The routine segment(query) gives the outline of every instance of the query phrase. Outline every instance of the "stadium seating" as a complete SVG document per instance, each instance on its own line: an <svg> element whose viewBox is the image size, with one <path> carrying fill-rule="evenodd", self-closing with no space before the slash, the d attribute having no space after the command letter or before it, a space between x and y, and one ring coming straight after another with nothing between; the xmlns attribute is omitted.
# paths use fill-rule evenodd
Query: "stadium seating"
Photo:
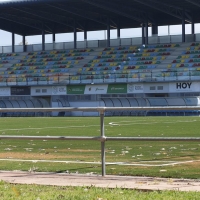
<svg viewBox="0 0 200 200"><path fill-rule="evenodd" d="M81 49L79 50L70 50L50 51L46 51L34 52L19 54L1 54L0 59L0 85L13 85L17 84L18 85L25 84L29 83L30 85L39 84L44 84L64 81L65 79L69 80L69 73L70 69L78 65L80 61L85 59L94 49Z"/></svg>
<svg viewBox="0 0 200 200"><path fill-rule="evenodd" d="M91 60L78 70L77 75L82 75L81 79L83 83L84 82L89 82L93 81L98 83L100 78L107 82L117 81L121 82L146 80L153 79L161 77L166 77L171 76L169 72L165 73L161 70L166 70L167 66L162 66L162 64L171 54L171 53L181 46L178 44L166 44L161 45L148 45L123 47L107 48L100 52Z"/></svg>
<svg viewBox="0 0 200 200"><path fill-rule="evenodd" d="M83 49L33 52L5 54L0 54L0 85L21 85L26 84L30 85L62 83L66 84L71 83L89 83L94 82L98 83L125 82L152 81L191 80L197 80L200 74L200 43L192 43L182 47L182 44L169 44L149 45L117 47L100 49Z"/></svg>
<svg viewBox="0 0 200 200"><path fill-rule="evenodd" d="M30 52L6 54L0 54L0 86L33 85L46 85L61 84L65 85L70 84L107 83L112 83L145 82L166 81L199 80L200 74L200 43L193 43L189 44L175 44L149 45L118 47L99 49L82 49L70 50L48 51ZM199 111L174 111L147 111L138 112L134 111L106 112L106 115L112 116L119 115L142 116L140 115L155 116L182 116L199 115ZM144 106L144 102L139 105L136 100L119 99L104 99L105 105L121 106ZM155 104L151 103L154 106L160 105L165 106L170 104L158 99L157 101L153 100ZM6 116L22 116L22 113L7 113ZM28 113L24 116L35 115L34 113ZM6 107L9 107L9 102L6 102Z"/></svg>

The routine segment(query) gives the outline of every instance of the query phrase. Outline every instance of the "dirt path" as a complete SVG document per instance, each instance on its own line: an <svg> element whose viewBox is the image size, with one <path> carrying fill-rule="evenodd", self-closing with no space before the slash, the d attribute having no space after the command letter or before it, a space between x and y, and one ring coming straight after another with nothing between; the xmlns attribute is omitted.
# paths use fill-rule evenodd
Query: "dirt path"
<svg viewBox="0 0 200 200"><path fill-rule="evenodd" d="M0 171L0 180L6 181L11 183L26 184L54 185L61 186L91 186L100 187L117 188L115 187L124 188L134 189L149 190L167 190L188 191L200 191L200 180L182 179L166 179L162 178L142 177L120 176L112 176L108 175L104 177L91 174L78 174L56 173L33 173L17 171Z"/></svg>

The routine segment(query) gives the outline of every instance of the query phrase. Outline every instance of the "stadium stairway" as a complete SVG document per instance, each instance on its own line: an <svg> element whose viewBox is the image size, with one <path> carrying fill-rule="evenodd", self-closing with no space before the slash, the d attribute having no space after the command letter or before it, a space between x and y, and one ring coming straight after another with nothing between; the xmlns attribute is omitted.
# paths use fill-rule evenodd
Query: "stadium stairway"
<svg viewBox="0 0 200 200"><path fill-rule="evenodd" d="M85 59L79 61L79 64L78 64L73 68L69 70L69 73L76 74L77 74L79 69L83 67L84 65L89 63L89 61L94 59L94 57L98 56L98 54L102 51L103 51L104 48L94 48L93 50L95 51L91 52L89 56L85 57Z"/></svg>
<svg viewBox="0 0 200 200"><path fill-rule="evenodd" d="M180 43L180 47L174 48L174 51L172 51L170 56L169 56L161 63L166 64L172 63L172 61L178 57L180 54L181 56L181 53L185 50L187 50L185 49L191 45L191 43Z"/></svg>

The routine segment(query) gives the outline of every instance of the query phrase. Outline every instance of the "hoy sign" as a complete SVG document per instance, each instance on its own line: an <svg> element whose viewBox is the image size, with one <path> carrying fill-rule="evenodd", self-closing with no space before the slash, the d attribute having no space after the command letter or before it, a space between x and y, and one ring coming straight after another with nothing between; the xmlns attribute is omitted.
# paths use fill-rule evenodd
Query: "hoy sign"
<svg viewBox="0 0 200 200"><path fill-rule="evenodd" d="M182 82L184 83L179 82L181 83L176 83L176 89L190 89L192 84L192 82Z"/></svg>

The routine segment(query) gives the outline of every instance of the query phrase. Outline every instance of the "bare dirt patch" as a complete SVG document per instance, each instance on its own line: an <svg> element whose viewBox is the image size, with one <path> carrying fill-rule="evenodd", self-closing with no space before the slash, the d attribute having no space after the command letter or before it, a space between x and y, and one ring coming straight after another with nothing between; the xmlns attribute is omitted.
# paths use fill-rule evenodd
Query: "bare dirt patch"
<svg viewBox="0 0 200 200"><path fill-rule="evenodd" d="M5 153L0 153L0 159L29 159L34 160L36 159L41 160L56 159L54 160L61 159L78 159L93 158L92 154L91 156L86 155L88 156L78 155L58 155L47 153L48 154L44 153L39 153L41 154L35 153L27 153L11 152L7 152Z"/></svg>
<svg viewBox="0 0 200 200"><path fill-rule="evenodd" d="M196 161L194 161L190 163L187 163L186 165L191 167L194 168L199 168L200 162L200 160Z"/></svg>
<svg viewBox="0 0 200 200"><path fill-rule="evenodd" d="M100 150L96 150L86 149L62 149L60 150L59 148L59 152L100 152Z"/></svg>

